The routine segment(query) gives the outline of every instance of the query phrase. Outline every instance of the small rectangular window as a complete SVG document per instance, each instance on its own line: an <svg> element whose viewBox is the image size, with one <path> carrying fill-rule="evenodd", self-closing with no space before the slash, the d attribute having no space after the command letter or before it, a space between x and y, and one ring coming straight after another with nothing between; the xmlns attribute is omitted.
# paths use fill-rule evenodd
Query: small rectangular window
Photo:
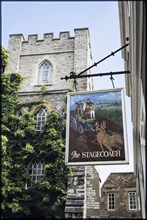
<svg viewBox="0 0 147 220"><path fill-rule="evenodd" d="M115 210L115 193L112 192L107 194L108 196L108 210Z"/></svg>
<svg viewBox="0 0 147 220"><path fill-rule="evenodd" d="M136 192L130 192L128 193L129 205L129 210L137 210L137 203L136 196Z"/></svg>

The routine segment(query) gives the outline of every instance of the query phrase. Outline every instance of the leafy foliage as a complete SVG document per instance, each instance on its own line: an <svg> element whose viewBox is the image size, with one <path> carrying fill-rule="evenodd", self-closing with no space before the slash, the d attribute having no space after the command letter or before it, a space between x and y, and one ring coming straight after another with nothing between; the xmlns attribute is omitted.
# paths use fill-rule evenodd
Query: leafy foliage
<svg viewBox="0 0 147 220"><path fill-rule="evenodd" d="M6 68L9 62L9 53L5 48L1 47L1 64L2 72L4 72L5 66Z"/></svg>
<svg viewBox="0 0 147 220"><path fill-rule="evenodd" d="M67 179L71 169L67 167L64 162L65 153L65 122L59 113L53 111L48 115L47 122L42 132L36 132L34 115L30 112L20 116L17 113L19 104L17 96L17 92L19 84L22 79L20 75L16 73L10 74L2 74L2 104L1 108L2 118L1 125L2 123L2 146L1 150L2 156L2 163L1 168L2 172L1 187L1 218L23 218L21 217L33 218L37 217L44 218L64 218L64 207L67 190ZM31 180L30 175L28 170L28 166L31 161L44 161L44 175L39 183L35 183ZM25 188L26 182L28 187Z"/></svg>

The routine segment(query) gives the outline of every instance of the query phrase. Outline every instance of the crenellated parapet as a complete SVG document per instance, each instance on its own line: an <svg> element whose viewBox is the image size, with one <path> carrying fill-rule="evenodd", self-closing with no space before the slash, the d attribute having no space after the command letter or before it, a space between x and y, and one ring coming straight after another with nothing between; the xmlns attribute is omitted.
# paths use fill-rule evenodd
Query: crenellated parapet
<svg viewBox="0 0 147 220"><path fill-rule="evenodd" d="M34 42L37 41L35 42L40 41L49 41L47 40L51 41L54 40L73 39L75 37L77 36L75 35L81 36L88 35L89 38L89 32L88 28L77 28L75 29L74 30L75 36L70 36L70 32L69 31L59 32L59 37L57 38L54 37L54 33L44 33L43 38L44 39L38 39L38 34L34 34L28 35L28 40L27 38L26 42L31 43L33 40ZM17 36L18 34L14 35L13 36ZM13 35L9 35L11 36ZM25 42L25 39L24 40Z"/></svg>
<svg viewBox="0 0 147 220"><path fill-rule="evenodd" d="M29 35L27 41L22 42L22 54L20 55L33 54L47 53L49 54L62 52L63 53L70 51L74 51L74 37L69 37L69 33L66 32L62 33L64 32L60 33L60 37L59 38L55 38L53 37L53 33L45 34L44 35L43 39L38 39L38 35Z"/></svg>
<svg viewBox="0 0 147 220"><path fill-rule="evenodd" d="M87 45L89 36L89 32L88 28L85 28L81 29L74 29L74 31L75 35L71 37L69 32L59 32L59 38L54 38L54 34L52 33L46 33L43 35L43 39L39 39L37 34L30 35L29 34L27 39L28 40L24 39L23 35L19 34L14 35L10 35L9 45L9 49L10 51L13 50L14 46L19 43L20 47L19 49L21 53L21 55L32 54L37 54L42 52L44 53L63 52L72 51L78 49L81 44L85 47ZM17 50L16 46L15 49L16 50Z"/></svg>
<svg viewBox="0 0 147 220"><path fill-rule="evenodd" d="M48 42L56 40L70 39L74 37L70 37L70 33L68 32L60 32L59 34L59 38L54 38L54 34L52 33L44 33L43 38L44 39L38 39L38 34L28 35L28 39L24 42L29 44L33 43L36 44L34 43L41 42Z"/></svg>

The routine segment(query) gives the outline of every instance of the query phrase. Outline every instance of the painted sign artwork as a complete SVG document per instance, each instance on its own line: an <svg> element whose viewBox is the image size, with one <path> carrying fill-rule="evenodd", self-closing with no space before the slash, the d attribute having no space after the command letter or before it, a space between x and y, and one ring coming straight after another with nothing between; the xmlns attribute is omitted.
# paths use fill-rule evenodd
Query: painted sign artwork
<svg viewBox="0 0 147 220"><path fill-rule="evenodd" d="M119 88L121 89L116 89L96 91L84 92L68 93L67 104L67 118L66 141L66 154L65 163L68 165L88 165L109 164L128 164L127 141L126 135L125 120L124 106L123 93L123 88Z"/></svg>

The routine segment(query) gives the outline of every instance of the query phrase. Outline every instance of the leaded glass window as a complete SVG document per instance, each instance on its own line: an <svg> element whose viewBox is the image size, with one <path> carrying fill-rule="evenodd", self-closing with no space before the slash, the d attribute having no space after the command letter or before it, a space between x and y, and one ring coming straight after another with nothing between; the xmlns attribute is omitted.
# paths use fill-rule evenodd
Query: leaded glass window
<svg viewBox="0 0 147 220"><path fill-rule="evenodd" d="M38 73L38 82L36 83L41 84L48 84L52 83L53 69L52 64L47 60L43 61L39 66Z"/></svg>
<svg viewBox="0 0 147 220"><path fill-rule="evenodd" d="M46 120L47 116L49 113L47 109L45 108L42 109L37 113L36 118L36 131L42 131L43 126L46 124Z"/></svg>
<svg viewBox="0 0 147 220"><path fill-rule="evenodd" d="M40 182L41 178L45 175L43 173L44 163L42 162L33 162L35 163L30 163L28 169L29 169L29 173L31 178L35 183Z"/></svg>
<svg viewBox="0 0 147 220"><path fill-rule="evenodd" d="M108 196L108 210L115 210L115 193L111 192L107 194Z"/></svg>
<svg viewBox="0 0 147 220"><path fill-rule="evenodd" d="M136 210L137 208L136 194L136 192L130 192L128 193L129 205L129 210Z"/></svg>

